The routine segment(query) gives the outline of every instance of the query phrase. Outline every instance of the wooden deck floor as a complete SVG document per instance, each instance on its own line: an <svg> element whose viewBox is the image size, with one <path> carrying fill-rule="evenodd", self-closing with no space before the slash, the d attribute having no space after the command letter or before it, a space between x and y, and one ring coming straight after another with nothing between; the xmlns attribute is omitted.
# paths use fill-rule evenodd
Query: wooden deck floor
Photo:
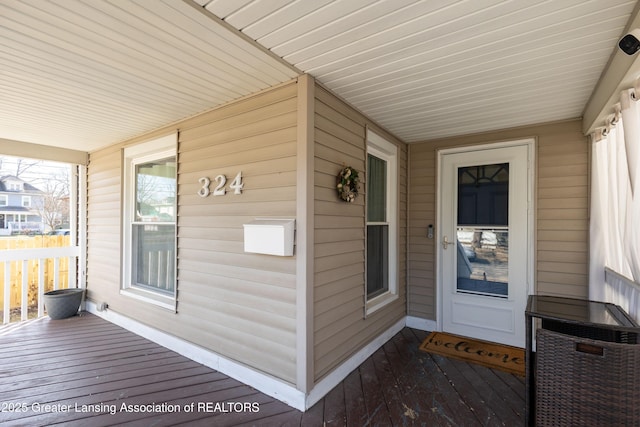
<svg viewBox="0 0 640 427"><path fill-rule="evenodd" d="M524 424L524 382L522 378L474 365L422 353L417 348L427 333L406 328L387 343L317 404L306 412L302 413L254 389L90 314L56 321L42 319L0 336L0 424L4 426L21 425L27 426L52 425L77 426L163 426L167 425L214 426L254 425L259 426L512 426ZM151 402L160 406L146 408Z"/></svg>

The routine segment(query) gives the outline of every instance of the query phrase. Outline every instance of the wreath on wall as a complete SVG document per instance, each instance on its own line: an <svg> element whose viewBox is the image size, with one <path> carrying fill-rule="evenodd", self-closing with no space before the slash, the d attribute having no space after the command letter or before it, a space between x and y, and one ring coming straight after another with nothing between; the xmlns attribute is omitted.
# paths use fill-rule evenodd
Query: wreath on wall
<svg viewBox="0 0 640 427"><path fill-rule="evenodd" d="M358 171L348 165L339 172L337 179L337 191L340 199L350 203L354 202L358 194L359 180Z"/></svg>

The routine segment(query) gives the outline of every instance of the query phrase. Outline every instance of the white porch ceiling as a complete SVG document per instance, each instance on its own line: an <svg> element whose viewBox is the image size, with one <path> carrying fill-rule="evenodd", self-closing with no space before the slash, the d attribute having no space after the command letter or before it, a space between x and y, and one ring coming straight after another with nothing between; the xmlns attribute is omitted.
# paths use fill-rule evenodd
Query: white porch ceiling
<svg viewBox="0 0 640 427"><path fill-rule="evenodd" d="M217 22L196 3L177 0L123 0L115 1L93 0L0 0L0 138L52 145L89 151L145 133L295 77L298 72Z"/></svg>
<svg viewBox="0 0 640 427"><path fill-rule="evenodd" d="M117 0L0 0L0 138L66 147L88 151L139 135L295 77L301 71L313 75L317 80L406 142L486 131L580 116L636 5L637 0L551 0L547 1L449 0Z"/></svg>

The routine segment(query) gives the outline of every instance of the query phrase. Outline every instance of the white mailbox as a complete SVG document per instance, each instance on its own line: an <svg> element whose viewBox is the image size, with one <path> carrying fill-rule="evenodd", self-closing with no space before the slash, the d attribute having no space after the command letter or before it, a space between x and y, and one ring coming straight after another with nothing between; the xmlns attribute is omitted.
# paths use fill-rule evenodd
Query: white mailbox
<svg viewBox="0 0 640 427"><path fill-rule="evenodd" d="M244 224L244 252L284 256L293 256L295 223L295 219L256 219L247 224Z"/></svg>

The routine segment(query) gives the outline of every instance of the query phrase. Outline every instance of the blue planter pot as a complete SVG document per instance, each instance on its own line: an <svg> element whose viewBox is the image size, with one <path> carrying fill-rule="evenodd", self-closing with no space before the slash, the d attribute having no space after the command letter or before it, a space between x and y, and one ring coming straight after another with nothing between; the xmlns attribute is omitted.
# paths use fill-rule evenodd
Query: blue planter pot
<svg viewBox="0 0 640 427"><path fill-rule="evenodd" d="M66 289L50 291L44 294L44 304L48 314L51 319L63 319L73 316L78 312L84 293L84 289L73 288L71 289Z"/></svg>

